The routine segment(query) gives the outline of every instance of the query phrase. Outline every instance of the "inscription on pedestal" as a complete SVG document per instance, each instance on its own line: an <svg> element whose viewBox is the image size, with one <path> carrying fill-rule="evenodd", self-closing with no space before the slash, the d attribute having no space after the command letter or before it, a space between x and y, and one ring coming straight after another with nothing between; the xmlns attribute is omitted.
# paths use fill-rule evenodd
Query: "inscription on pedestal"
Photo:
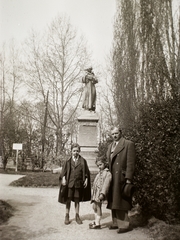
<svg viewBox="0 0 180 240"><path fill-rule="evenodd" d="M92 146L90 147L95 146L96 148L97 144L97 127L93 125L80 125L79 128L79 142L80 146Z"/></svg>
<svg viewBox="0 0 180 240"><path fill-rule="evenodd" d="M97 167L95 163L95 160L97 156L98 150L98 121L99 119L96 113L87 111L82 113L82 115L78 117L78 142L81 147L81 151L80 155L86 159L89 167L90 171L96 171L97 169Z"/></svg>

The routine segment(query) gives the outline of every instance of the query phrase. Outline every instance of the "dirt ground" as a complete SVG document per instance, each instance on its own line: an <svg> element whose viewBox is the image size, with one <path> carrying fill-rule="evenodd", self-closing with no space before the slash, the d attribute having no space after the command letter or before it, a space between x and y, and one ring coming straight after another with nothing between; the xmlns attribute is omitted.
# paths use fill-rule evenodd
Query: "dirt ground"
<svg viewBox="0 0 180 240"><path fill-rule="evenodd" d="M57 199L58 197L58 188L25 188L8 186L11 182L23 176L20 175L12 175L0 174L0 199L6 201L16 209L13 217L11 217L7 223L0 226L0 239L3 240L55 240L59 239L62 240L107 240L111 239L116 240L122 239L125 240L154 240L148 236L144 228L137 228L130 232L122 234L117 234L116 230L109 230L107 226L111 224L111 215L109 210L103 204L103 210L102 229L96 230L89 229L89 224L93 219L94 216L90 202L83 202L80 206L80 214L83 224L79 225L75 222L74 215L75 217L74 205L71 206L71 211L70 215L71 225L64 225L65 205L58 203Z"/></svg>

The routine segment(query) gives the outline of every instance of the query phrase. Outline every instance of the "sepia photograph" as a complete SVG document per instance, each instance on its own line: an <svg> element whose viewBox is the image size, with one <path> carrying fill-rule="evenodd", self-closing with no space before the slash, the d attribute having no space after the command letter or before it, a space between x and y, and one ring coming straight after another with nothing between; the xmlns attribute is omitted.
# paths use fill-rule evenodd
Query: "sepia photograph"
<svg viewBox="0 0 180 240"><path fill-rule="evenodd" d="M0 240L120 240L180 240L180 0L0 0L0 176Z"/></svg>

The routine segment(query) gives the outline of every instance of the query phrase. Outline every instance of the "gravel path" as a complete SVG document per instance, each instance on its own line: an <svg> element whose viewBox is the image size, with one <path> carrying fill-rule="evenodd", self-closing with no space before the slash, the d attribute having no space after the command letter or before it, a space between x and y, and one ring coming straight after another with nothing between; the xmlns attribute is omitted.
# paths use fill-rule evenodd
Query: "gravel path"
<svg viewBox="0 0 180 240"><path fill-rule="evenodd" d="M72 240L111 240L109 239L117 240L121 239L126 240L151 240L153 239L147 236L144 228L137 228L130 232L122 234L117 234L115 230L110 230L106 227L111 223L111 217L110 212L103 204L103 209L102 230L91 230L88 226L93 219L93 211L90 202L85 202L80 204L80 214L83 224L78 226L74 219L75 214L74 210L74 206L72 203L70 217L71 221L71 225L64 225L65 205L58 203L57 199L59 188L25 188L8 186L13 181L23 176L19 175L0 174L0 199L6 201L16 209L14 216L9 219L8 223L0 226L0 239L3 240Z"/></svg>

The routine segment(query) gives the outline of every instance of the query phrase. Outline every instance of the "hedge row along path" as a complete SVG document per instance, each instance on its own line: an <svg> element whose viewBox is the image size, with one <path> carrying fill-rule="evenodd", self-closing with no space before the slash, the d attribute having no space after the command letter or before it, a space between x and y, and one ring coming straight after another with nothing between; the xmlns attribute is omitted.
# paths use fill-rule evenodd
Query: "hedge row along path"
<svg viewBox="0 0 180 240"><path fill-rule="evenodd" d="M74 209L74 203L71 207L70 218L72 221L70 225L64 225L65 206L57 202L58 188L33 188L13 187L8 185L13 181L23 176L19 175L0 174L0 198L8 203L15 208L14 216L11 217L8 222L0 226L0 239L3 240L11 239L16 240L55 240L59 239L64 240L108 240L110 239L117 240L121 239L126 240L153 240L148 236L143 228L137 228L130 232L122 234L117 234L115 230L109 230L107 226L111 223L111 217L110 212L103 204L103 210L102 229L96 230L89 229L89 224L93 219L92 205L88 202L81 203L80 208L80 215L83 221L82 225L77 224L74 219L75 214Z"/></svg>

